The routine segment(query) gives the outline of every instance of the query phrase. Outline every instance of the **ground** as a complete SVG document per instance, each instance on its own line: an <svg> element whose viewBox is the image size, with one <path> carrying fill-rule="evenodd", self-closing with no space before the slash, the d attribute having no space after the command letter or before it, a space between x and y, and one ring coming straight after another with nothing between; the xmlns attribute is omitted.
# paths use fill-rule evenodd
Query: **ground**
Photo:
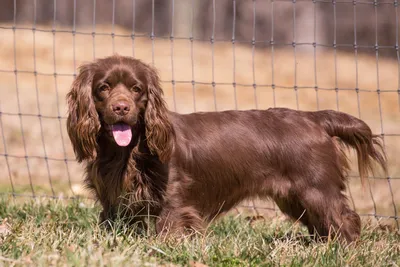
<svg viewBox="0 0 400 267"><path fill-rule="evenodd" d="M95 203L85 200L71 200L67 201L42 199L24 201L4 198L0 201L0 265L65 266L202 266L276 266L280 265L297 266L400 266L400 237L398 232L380 227L364 227L360 241L355 246L347 247L334 240L324 243L316 243L309 238L304 228L295 223L274 219L252 221L242 215L229 215L212 224L205 235L179 241L166 241L155 236L152 230L142 236L118 223L108 232L96 224L99 208Z"/></svg>

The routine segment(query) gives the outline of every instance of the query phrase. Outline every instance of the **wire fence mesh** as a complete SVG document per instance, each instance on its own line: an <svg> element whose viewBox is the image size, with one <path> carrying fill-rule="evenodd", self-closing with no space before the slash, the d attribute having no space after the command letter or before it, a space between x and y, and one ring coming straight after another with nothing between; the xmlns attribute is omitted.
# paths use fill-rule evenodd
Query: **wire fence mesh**
<svg viewBox="0 0 400 267"><path fill-rule="evenodd" d="M214 110L262 108L281 106L307 110L334 109L346 112L365 120L376 134L382 135L389 160L389 177L378 173L370 178L368 191L362 191L356 171L351 173L349 197L355 209L363 216L392 221L399 230L400 184L399 152L400 148L400 76L398 1L357 0L349 1L223 0L196 0L142 1L138 0L88 1L39 0L27 1L10 0L0 4L9 11L6 16L0 12L1 51L0 74L0 135L0 192L5 195L33 197L73 198L77 196L87 196L81 185L84 169L76 163L65 128L66 114L65 96L80 64L101 57L115 53L134 56L154 65L160 72L168 104L171 109L183 113ZM262 201L253 201L240 206L259 212L277 210L273 204ZM354 155L349 155L355 163Z"/></svg>

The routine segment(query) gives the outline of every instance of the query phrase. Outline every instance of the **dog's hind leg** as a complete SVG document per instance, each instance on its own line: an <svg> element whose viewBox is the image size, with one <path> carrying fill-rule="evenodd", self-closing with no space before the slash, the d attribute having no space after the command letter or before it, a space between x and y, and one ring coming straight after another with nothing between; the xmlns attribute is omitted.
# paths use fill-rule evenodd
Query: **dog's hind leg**
<svg viewBox="0 0 400 267"><path fill-rule="evenodd" d="M299 195L299 201L305 210L306 220L301 222L306 224L311 234L315 234L317 238L325 240L329 237L339 236L349 242L355 241L360 235L361 225L360 217L353 211L349 208L346 198L341 191L333 186L327 186L320 188L312 187L302 191Z"/></svg>
<svg viewBox="0 0 400 267"><path fill-rule="evenodd" d="M275 201L279 208L285 215L289 216L292 220L296 221L300 221L302 224L306 226L308 230L311 235L314 235L314 228L310 223L308 218L308 214L306 210L300 203L297 197L291 196L292 197L284 198L279 198L275 199Z"/></svg>

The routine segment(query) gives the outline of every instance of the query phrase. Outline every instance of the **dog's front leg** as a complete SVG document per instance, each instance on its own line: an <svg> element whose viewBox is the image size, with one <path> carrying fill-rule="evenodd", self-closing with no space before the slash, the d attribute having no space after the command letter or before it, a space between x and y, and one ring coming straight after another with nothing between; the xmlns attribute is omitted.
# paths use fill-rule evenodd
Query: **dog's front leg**
<svg viewBox="0 0 400 267"><path fill-rule="evenodd" d="M114 207L111 205L106 205L102 203L103 209L100 213L98 221L99 221L99 225L105 226L107 229L111 228L112 224L114 221L116 217L116 215Z"/></svg>
<svg viewBox="0 0 400 267"><path fill-rule="evenodd" d="M191 235L195 233L199 233L203 232L204 228L204 221L201 217L196 209L192 207L173 207L169 206L169 207L163 209L161 213L159 218L156 223L156 231L158 235L163 236L170 236L179 237Z"/></svg>

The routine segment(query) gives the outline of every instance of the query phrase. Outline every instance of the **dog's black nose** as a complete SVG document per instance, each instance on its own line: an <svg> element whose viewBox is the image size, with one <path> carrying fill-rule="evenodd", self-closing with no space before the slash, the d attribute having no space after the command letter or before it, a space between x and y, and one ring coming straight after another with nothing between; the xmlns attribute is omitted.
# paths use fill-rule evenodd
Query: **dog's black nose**
<svg viewBox="0 0 400 267"><path fill-rule="evenodd" d="M114 112L118 115L123 116L127 114L130 110L130 109L129 105L125 102L120 101L115 104L112 105L112 108Z"/></svg>

